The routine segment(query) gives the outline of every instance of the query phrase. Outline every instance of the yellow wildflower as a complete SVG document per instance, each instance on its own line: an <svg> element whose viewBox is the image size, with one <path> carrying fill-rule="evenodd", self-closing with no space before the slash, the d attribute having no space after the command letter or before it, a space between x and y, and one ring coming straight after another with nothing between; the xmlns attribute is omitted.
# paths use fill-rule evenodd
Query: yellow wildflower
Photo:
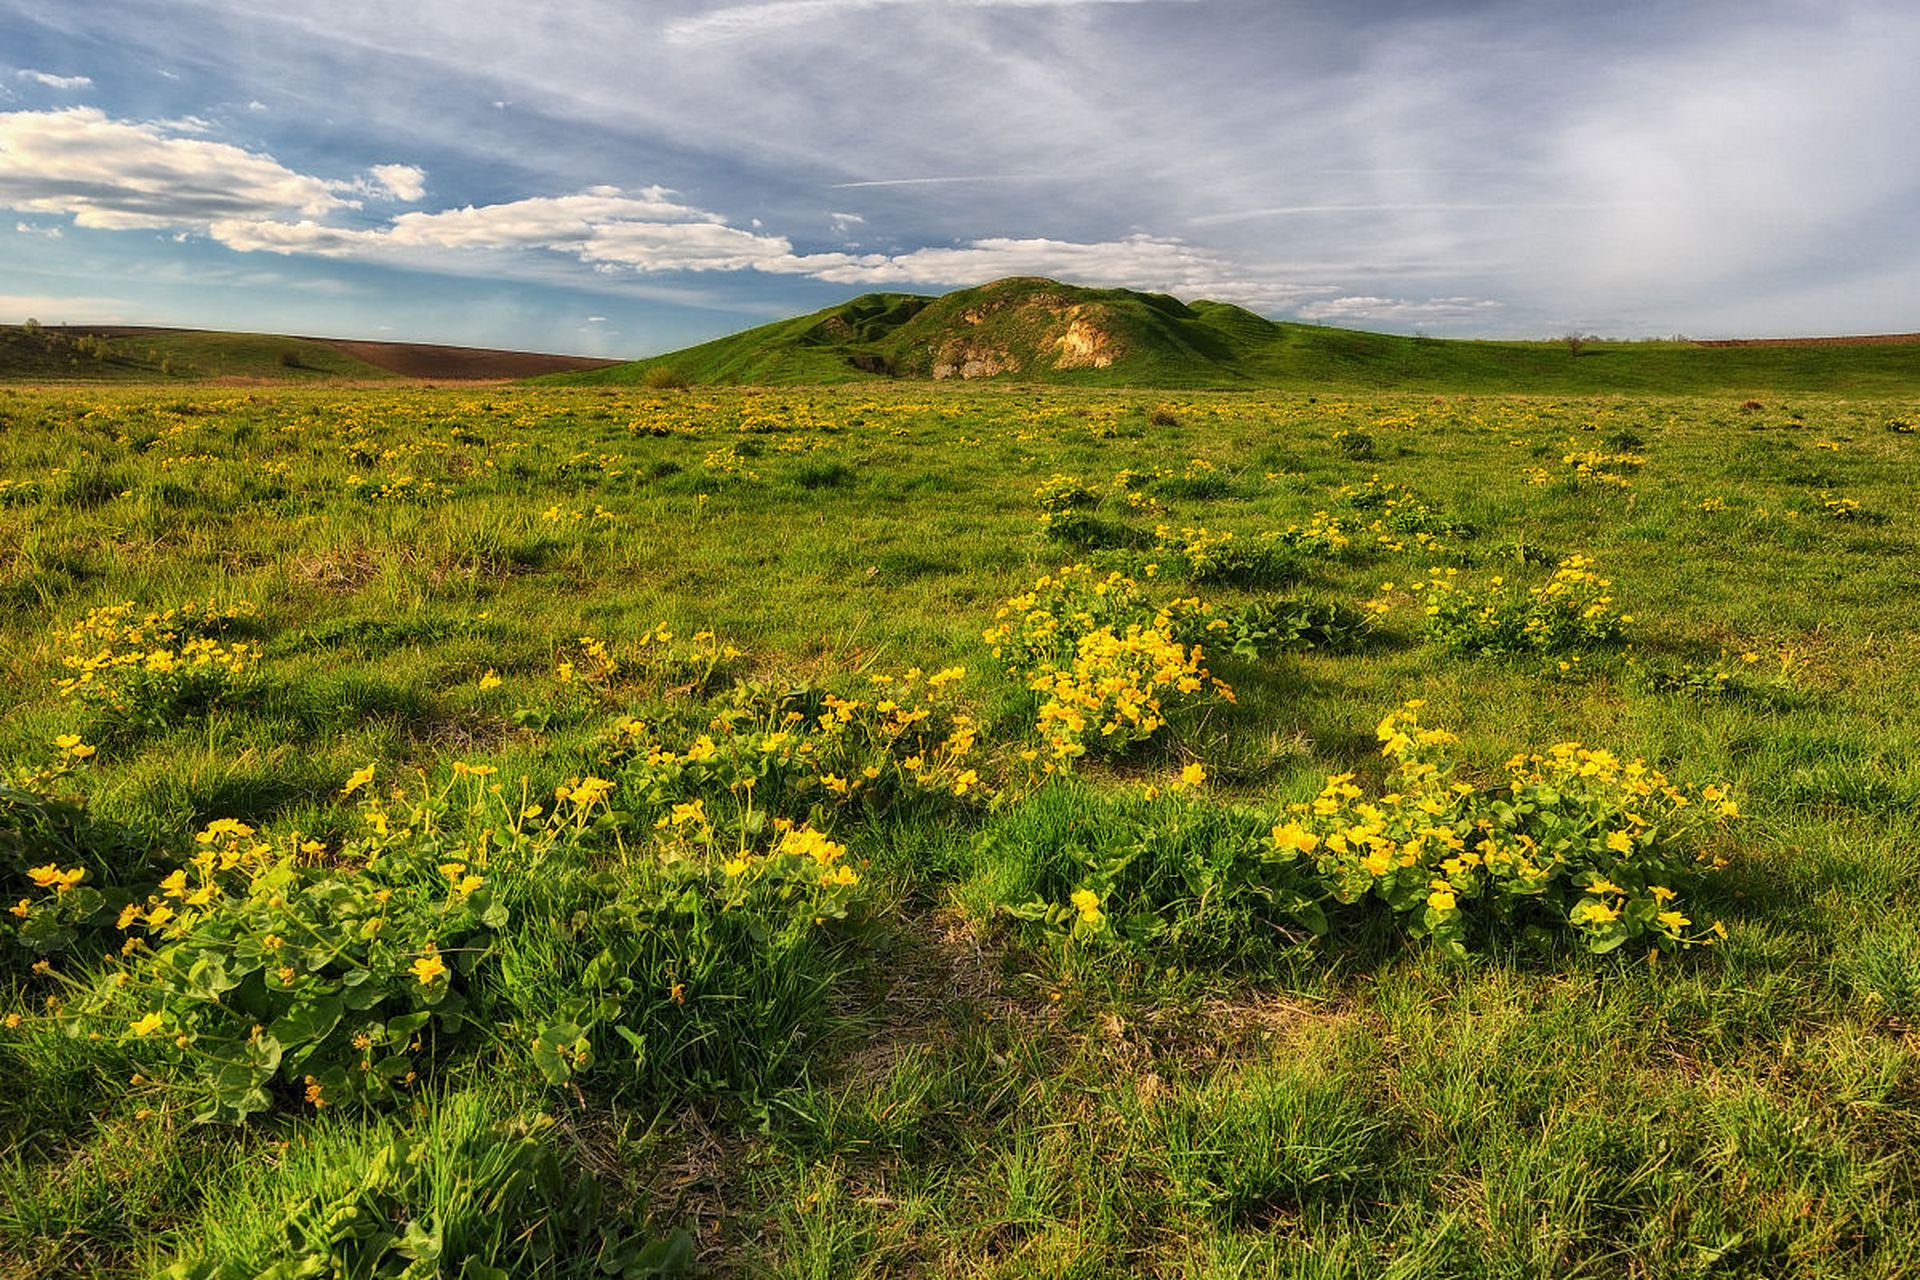
<svg viewBox="0 0 1920 1280"><path fill-rule="evenodd" d="M569 799L576 808L584 810L605 800L613 789L614 783L594 776L588 776L570 790Z"/></svg>
<svg viewBox="0 0 1920 1280"><path fill-rule="evenodd" d="M429 986L446 975L447 969L434 944L428 943L425 955L414 960L410 967L415 978L424 986Z"/></svg>
<svg viewBox="0 0 1920 1280"><path fill-rule="evenodd" d="M1618 919L1618 910L1606 904L1592 899L1585 899L1570 912L1569 919L1574 925L1611 923Z"/></svg>

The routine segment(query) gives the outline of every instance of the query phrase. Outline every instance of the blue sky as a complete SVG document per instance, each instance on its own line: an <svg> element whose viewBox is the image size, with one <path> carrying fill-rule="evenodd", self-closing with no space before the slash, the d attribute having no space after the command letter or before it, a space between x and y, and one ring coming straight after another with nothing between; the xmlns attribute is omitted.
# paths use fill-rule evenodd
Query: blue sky
<svg viewBox="0 0 1920 1280"><path fill-rule="evenodd" d="M1237 301L1272 317L1439 335L1789 335L1920 330L1919 4L1899 1L1621 3L1218 0L441 0L336 0L290 12L239 0L0 1L0 320L147 322L637 355L667 349L876 289L932 292L1022 273Z"/></svg>

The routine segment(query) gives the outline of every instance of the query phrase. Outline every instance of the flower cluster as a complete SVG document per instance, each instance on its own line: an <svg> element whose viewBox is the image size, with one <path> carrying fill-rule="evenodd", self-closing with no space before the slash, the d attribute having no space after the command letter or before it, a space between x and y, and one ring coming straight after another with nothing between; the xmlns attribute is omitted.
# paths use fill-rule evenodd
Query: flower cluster
<svg viewBox="0 0 1920 1280"><path fill-rule="evenodd" d="M1382 480L1377 474L1362 483L1343 485L1338 492L1355 511L1378 511L1378 528L1406 534L1455 535L1464 532L1464 526L1443 516L1425 499L1407 485Z"/></svg>
<svg viewBox="0 0 1920 1280"><path fill-rule="evenodd" d="M610 641L584 634L555 661L554 675L560 683L582 691L604 703L614 703L638 688L674 688L703 693L725 674L728 664L741 657L741 650L721 641L711 630L700 630L683 639L663 621L629 641Z"/></svg>
<svg viewBox="0 0 1920 1280"><path fill-rule="evenodd" d="M1684 888L1722 862L1694 846L1700 828L1739 816L1738 805L1718 786L1689 791L1643 763L1571 742L1508 760L1504 785L1483 789L1454 778L1453 734L1421 724L1417 700L1383 717L1376 733L1394 769L1386 793L1369 796L1348 773L1331 777L1315 800L1295 805L1269 836L1274 857L1309 861L1336 901L1349 904L1373 897L1408 917L1411 930L1458 950L1469 924L1477 919L1506 928L1570 928L1592 952L1607 952L1635 938L1650 938L1658 945L1700 945L1725 935L1718 923L1697 923L1679 903Z"/></svg>
<svg viewBox="0 0 1920 1280"><path fill-rule="evenodd" d="M1561 457L1561 464L1570 468L1572 482L1590 481L1621 488L1630 488L1633 482L1631 476L1644 465L1645 459L1641 454L1630 452L1613 452L1589 449L1571 449Z"/></svg>
<svg viewBox="0 0 1920 1280"><path fill-rule="evenodd" d="M1193 582L1217 582L1253 586L1272 582L1290 575L1292 562L1278 535L1271 532L1242 540L1233 531L1214 531L1204 526L1180 528L1177 532L1164 523L1155 529L1155 555Z"/></svg>
<svg viewBox="0 0 1920 1280"><path fill-rule="evenodd" d="M966 675L963 667L928 673L914 667L902 674L871 674L861 697L801 686L738 685L707 712L706 723L693 727L621 716L603 748L602 762L619 780L631 803L649 808L663 828L722 828L740 849L761 836L771 820L826 822L843 810L878 811L908 800L946 803L984 797L992 790L980 774L979 729L971 715L954 705L953 689Z"/></svg>
<svg viewBox="0 0 1920 1280"><path fill-rule="evenodd" d="M1521 589L1497 574L1478 586L1464 581L1456 568L1434 569L1427 580L1412 584L1412 591L1424 596L1427 631L1431 638L1458 651L1474 653L1556 653L1617 643L1634 617L1619 611L1612 593L1612 580L1597 573L1592 558L1575 554L1562 559L1548 581Z"/></svg>
<svg viewBox="0 0 1920 1280"><path fill-rule="evenodd" d="M703 467L714 476L752 482L760 479L759 473L750 466L746 450L739 446L727 445L707 452L703 459Z"/></svg>
<svg viewBox="0 0 1920 1280"><path fill-rule="evenodd" d="M369 789L363 815L364 835L336 851L296 833L271 842L242 821L219 819L198 832L194 856L121 911L117 924L129 933L122 970L69 1010L68 1018L83 1033L113 1026L147 1074L198 1097L200 1119L236 1121L274 1106L276 1092L314 1107L383 1101L410 1087L425 1069L430 1040L452 1043L466 1030L467 993L508 914L491 887L490 864L526 850L524 834L504 824L475 839L447 821L454 799L485 804L477 779L467 779L458 798L451 787L396 810Z"/></svg>
<svg viewBox="0 0 1920 1280"><path fill-rule="evenodd" d="M61 665L70 673L55 682L61 697L75 697L135 723L158 724L188 704L211 702L257 666L260 648L243 641L224 642L218 637L238 619L252 616L252 607L242 603L221 606L209 601L187 603L162 611L137 614L133 602L97 607L57 635L62 648Z"/></svg>
<svg viewBox="0 0 1920 1280"><path fill-rule="evenodd" d="M1276 535L1278 541L1287 546L1306 553L1331 558L1340 556L1353 546L1353 529L1325 510L1315 512L1307 522L1290 524Z"/></svg>
<svg viewBox="0 0 1920 1280"><path fill-rule="evenodd" d="M1078 476L1056 473L1045 480L1035 489L1034 496L1043 513L1059 513L1094 504L1098 501L1098 491L1082 482Z"/></svg>
<svg viewBox="0 0 1920 1280"><path fill-rule="evenodd" d="M1135 580L1117 572L1102 578L1080 563L1038 580L1033 590L1008 600L984 635L996 655L1040 697L1035 723L1056 759L1076 757L1093 750L1116 755L1163 729L1172 706L1210 696L1232 699L1232 688L1209 674L1202 645L1189 637L1227 629L1226 621L1212 616L1212 607L1193 597L1155 606Z"/></svg>
<svg viewBox="0 0 1920 1280"><path fill-rule="evenodd" d="M96 754L96 748L72 732L53 738L54 760L37 768L19 768L0 783L0 967L10 960L8 941L38 961L87 941L87 949L111 931L114 914L128 894L126 884L150 874L151 843L137 832L92 816L86 795L69 784Z"/></svg>

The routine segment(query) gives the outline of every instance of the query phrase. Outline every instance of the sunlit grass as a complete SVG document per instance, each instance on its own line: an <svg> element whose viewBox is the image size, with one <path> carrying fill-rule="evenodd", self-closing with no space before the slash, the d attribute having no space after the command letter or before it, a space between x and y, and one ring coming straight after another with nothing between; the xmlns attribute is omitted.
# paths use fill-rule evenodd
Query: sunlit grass
<svg viewBox="0 0 1920 1280"><path fill-rule="evenodd" d="M1803 398L1751 412L1735 401L856 389L803 391L181 389L0 391L0 757L12 782L0 820L6 902L59 898L30 871L79 869L112 900L41 958L2 935L0 1257L22 1274L255 1274L277 1257L353 1255L365 1274L394 1275L423 1240L515 1275L669 1266L680 1228L705 1267L728 1275L1899 1275L1914 1269L1920 945L1911 834L1920 813L1920 451L1904 403ZM1708 858L1688 920L1724 922L1724 943L1587 954L1565 934L1476 924L1454 957L1376 899L1288 915L1246 877L1280 817L1345 772L1371 802L1393 781L1375 729L1408 698L1454 735L1461 779L1503 784L1508 758L1578 740L1735 803L1738 820L1687 839ZM435 912L474 875L510 909L436 969L423 932L383 958L382 1020L455 992L482 1016L415 1047L393 1095L333 1105L319 1063L272 1079L246 1125L194 1125L200 1050L159 1053L191 1006L121 947L123 902L193 910L161 886L216 819L244 822L323 893L420 892ZM1159 684L1103 648L1026 665L992 654L1001 608L1071 563L1127 577L1154 603L1201 598L1136 649L1166 663ZM108 645L107 696L59 689L103 648L77 621L128 601L127 625L192 601L230 612L202 665L186 631ZM1553 645L1520 642L1528 593L1577 555L1609 602ZM420 837L414 806L498 783L501 794ZM1110 884L1160 913L1166 935L1106 928ZM1140 690L1164 697L1165 723L1099 731ZM1054 698L1089 722L1064 736L1029 681L1050 670ZM1430 582L1450 570L1473 598L1429 620ZM115 1019L94 1042L55 1015L97 1005ZM364 1232L311 1227L351 1202ZM243 878L224 892L279 920ZM540 1230L504 1229L509 1200Z"/></svg>

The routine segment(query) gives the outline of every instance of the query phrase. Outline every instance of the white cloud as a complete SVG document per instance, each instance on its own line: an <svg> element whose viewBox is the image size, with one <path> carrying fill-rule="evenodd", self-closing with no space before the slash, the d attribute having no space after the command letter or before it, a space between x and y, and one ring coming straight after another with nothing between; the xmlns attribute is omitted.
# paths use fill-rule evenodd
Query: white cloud
<svg viewBox="0 0 1920 1280"><path fill-rule="evenodd" d="M17 73L19 78L37 83L47 87L65 91L81 90L93 87L93 82L90 77L82 75L65 76L32 69L23 69Z"/></svg>
<svg viewBox="0 0 1920 1280"><path fill-rule="evenodd" d="M417 166L401 164L382 164L372 166L368 172L375 183L394 198L409 203L419 201L425 194L425 171Z"/></svg>
<svg viewBox="0 0 1920 1280"><path fill-rule="evenodd" d="M317 216L348 206L325 180L294 172L268 156L223 143L179 136L161 124L116 120L91 107L58 111L0 113L0 206L22 212L71 214L78 226L109 229L198 227L215 218L262 218L290 212Z"/></svg>
<svg viewBox="0 0 1920 1280"><path fill-rule="evenodd" d="M1400 323L1439 321L1453 322L1487 318L1502 309L1503 304L1494 300L1465 297L1449 297L1420 300L1358 295L1309 302L1297 308L1296 315L1307 320L1359 321Z"/></svg>
<svg viewBox="0 0 1920 1280"><path fill-rule="evenodd" d="M215 127L211 121L196 115L186 115L152 122L156 128L169 133L205 134L212 133Z"/></svg>
<svg viewBox="0 0 1920 1280"><path fill-rule="evenodd" d="M928 247L893 256L866 255L840 263L825 262L829 254L798 260L805 273L826 281L874 285L904 283L972 285L1010 276L1045 276L1094 286L1131 288L1271 306L1328 291L1316 285L1291 285L1259 280L1209 251L1176 239L1137 234L1117 241L1077 242L1046 238L984 238L948 248Z"/></svg>
<svg viewBox="0 0 1920 1280"><path fill-rule="evenodd" d="M835 225L836 229L843 230L850 226L864 224L866 220L863 216L855 213L841 212L829 212L828 218Z"/></svg>
<svg viewBox="0 0 1920 1280"><path fill-rule="evenodd" d="M15 223L15 233L40 235L52 239L60 239L63 233L58 225L41 226L21 220Z"/></svg>
<svg viewBox="0 0 1920 1280"><path fill-rule="evenodd" d="M1043 238L987 238L896 254L798 251L788 237L730 226L721 215L676 201L668 188L652 187L634 193L598 186L578 194L400 215L381 228L348 228L308 219L217 218L207 228L213 239L237 251L385 259L452 269L447 255L464 251L542 250L570 255L602 272L754 272L857 285L969 285L1013 275L1044 275L1094 285L1149 289L1271 307L1332 291L1324 286L1281 284L1251 276L1216 255L1177 239L1140 235L1102 243Z"/></svg>

